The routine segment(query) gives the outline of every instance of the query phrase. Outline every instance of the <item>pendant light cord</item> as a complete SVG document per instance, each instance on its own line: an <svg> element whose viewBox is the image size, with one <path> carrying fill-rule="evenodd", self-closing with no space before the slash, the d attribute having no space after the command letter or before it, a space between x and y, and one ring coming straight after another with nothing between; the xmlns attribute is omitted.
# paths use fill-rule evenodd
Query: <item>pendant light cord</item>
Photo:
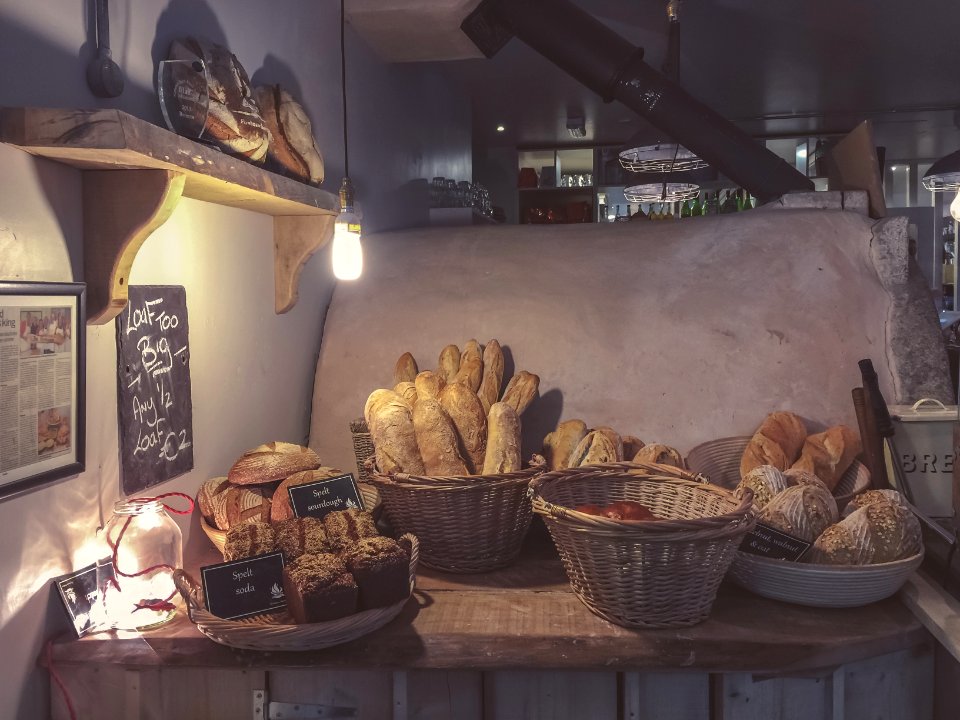
<svg viewBox="0 0 960 720"><path fill-rule="evenodd" d="M349 177L348 153L347 106L346 74L345 59L345 0L340 0L340 38L341 72L342 105L343 125L344 163L344 176Z"/></svg>

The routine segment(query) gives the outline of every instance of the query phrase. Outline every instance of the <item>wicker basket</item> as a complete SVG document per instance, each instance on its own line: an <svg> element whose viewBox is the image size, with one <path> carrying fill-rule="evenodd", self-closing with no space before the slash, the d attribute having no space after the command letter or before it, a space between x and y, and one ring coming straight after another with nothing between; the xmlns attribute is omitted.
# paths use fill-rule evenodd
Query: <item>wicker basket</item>
<svg viewBox="0 0 960 720"><path fill-rule="evenodd" d="M362 417L349 423L357 466L358 476L359 481L367 483L370 479L370 470L367 465L367 460L374 456L375 449L366 422Z"/></svg>
<svg viewBox="0 0 960 720"><path fill-rule="evenodd" d="M186 604L189 618L203 634L218 643L238 648L268 651L301 651L322 649L354 640L383 626L399 614L410 596L391 606L363 611L333 621L297 625L286 611L256 616L239 620L224 620L209 613L205 608L202 588L183 570L177 569L174 574L174 581ZM410 593L414 588L419 549L416 537L408 535L404 537L411 543L410 574Z"/></svg>
<svg viewBox="0 0 960 720"><path fill-rule="evenodd" d="M728 489L734 489L740 481L740 462L744 451L751 438L747 436L737 436L710 441L697 446L689 452L686 460L689 468L704 475L713 483ZM870 473L866 466L856 459L842 477L833 491L838 507L841 511L853 496L868 489L870 485Z"/></svg>
<svg viewBox="0 0 960 720"><path fill-rule="evenodd" d="M424 566L452 573L480 573L507 566L517 558L532 517L530 501L527 492L528 482L543 470L544 460L535 456L531 467L514 473L486 475L439 477L417 476L400 473L382 474L377 472L373 461L368 462L372 469L370 480L380 491L387 519L397 532L415 534L421 544L421 560Z"/></svg>
<svg viewBox="0 0 960 720"><path fill-rule="evenodd" d="M592 612L607 620L626 627L655 628L689 626L704 620L709 614L719 586L744 535L754 526L750 496L739 501L728 491L705 482L704 478L671 466L625 463L616 463L549 472L534 479L530 487L534 512L542 515L560 555L573 591ZM577 512L571 509L584 504L603 504L618 500L638 500L664 521L618 521Z"/></svg>
<svg viewBox="0 0 960 720"><path fill-rule="evenodd" d="M365 484L361 483L358 487L363 501L364 507L377 520L382 513L382 505L379 493L376 488L368 483ZM200 520L201 526L204 532L216 548L223 554L227 535L227 531L220 530L212 526L201 516Z"/></svg>
<svg viewBox="0 0 960 720"><path fill-rule="evenodd" d="M741 586L761 596L807 606L840 608L861 606L887 598L896 593L922 562L923 551L913 557L893 562L859 566L839 566L819 565L766 558L738 551L729 575Z"/></svg>

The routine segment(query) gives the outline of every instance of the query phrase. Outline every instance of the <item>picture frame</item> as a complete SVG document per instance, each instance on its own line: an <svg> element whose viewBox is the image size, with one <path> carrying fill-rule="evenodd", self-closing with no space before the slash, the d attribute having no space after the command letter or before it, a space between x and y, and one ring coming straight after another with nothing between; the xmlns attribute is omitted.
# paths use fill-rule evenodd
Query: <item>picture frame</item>
<svg viewBox="0 0 960 720"><path fill-rule="evenodd" d="M81 473L85 468L86 285L81 283L12 282L0 280L0 502L53 481Z"/></svg>
<svg viewBox="0 0 960 720"><path fill-rule="evenodd" d="M105 558L98 563L94 563L73 572L56 577L51 581L56 588L64 609L77 638L100 629L104 621L101 600L101 588L115 575L112 560Z"/></svg>

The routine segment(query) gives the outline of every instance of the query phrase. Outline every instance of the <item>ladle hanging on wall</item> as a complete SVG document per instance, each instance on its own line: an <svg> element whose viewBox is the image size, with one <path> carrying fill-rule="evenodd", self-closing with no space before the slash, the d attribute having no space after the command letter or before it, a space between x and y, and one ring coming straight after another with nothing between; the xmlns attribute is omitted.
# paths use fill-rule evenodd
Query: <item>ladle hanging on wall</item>
<svg viewBox="0 0 960 720"><path fill-rule="evenodd" d="M88 86L95 96L106 98L117 97L122 94L124 87L124 79L121 69L112 58L109 37L109 13L107 0L94 0L95 6L95 34L97 42L97 48L96 57L92 59L88 65L86 74Z"/></svg>

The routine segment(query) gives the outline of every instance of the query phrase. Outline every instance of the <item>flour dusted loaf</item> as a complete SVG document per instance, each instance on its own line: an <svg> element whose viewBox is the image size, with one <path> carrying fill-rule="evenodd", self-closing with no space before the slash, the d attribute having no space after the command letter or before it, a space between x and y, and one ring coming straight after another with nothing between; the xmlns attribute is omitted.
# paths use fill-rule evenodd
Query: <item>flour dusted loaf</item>
<svg viewBox="0 0 960 720"><path fill-rule="evenodd" d="M482 359L478 356L465 357L461 361L458 372L454 378L453 383L461 383L468 387L471 391L476 392L478 391L482 382L483 370L483 364Z"/></svg>
<svg viewBox="0 0 960 720"><path fill-rule="evenodd" d="M230 469L227 476L230 482L235 485L262 484L281 480L297 472L318 468L321 464L320 459L312 449L291 443L277 441L265 444L244 453Z"/></svg>
<svg viewBox="0 0 960 720"><path fill-rule="evenodd" d="M283 587L288 610L297 624L329 621L349 615L356 611L358 603L358 588L354 579L341 559L332 553L304 554L283 568Z"/></svg>
<svg viewBox="0 0 960 720"><path fill-rule="evenodd" d="M849 468L857 454L861 452L861 442L858 434L845 425L838 425L823 432L808 436L803 444L800 456L791 467L806 470L815 474L832 491L836 487L844 473Z"/></svg>
<svg viewBox="0 0 960 720"><path fill-rule="evenodd" d="M378 390L373 393L368 400L365 410L368 427L375 450L376 461L380 471L384 473L399 472L420 475L425 474L425 466L417 443L411 408L408 403L392 391Z"/></svg>
<svg viewBox="0 0 960 720"><path fill-rule="evenodd" d="M487 443L482 471L486 475L517 472L521 469L520 443L520 421L518 413L512 406L504 402L498 402L491 407L488 419L488 432Z"/></svg>
<svg viewBox="0 0 960 720"><path fill-rule="evenodd" d="M788 488L787 479L783 472L772 466L764 465L753 469L742 478L735 491L736 497L743 498L745 489L749 488L753 494L753 507L757 510L762 510L774 497Z"/></svg>
<svg viewBox="0 0 960 720"><path fill-rule="evenodd" d="M794 537L812 543L828 527L838 521L837 505L833 497L825 488L812 485L801 485L788 488L776 495L760 512L758 518L759 522Z"/></svg>
<svg viewBox="0 0 960 720"><path fill-rule="evenodd" d="M740 473L741 477L759 465L771 465L781 470L785 470L792 466L799 455L806 436L806 431L802 418L790 412L780 411L768 415L754 434L748 444L741 459Z"/></svg>
<svg viewBox="0 0 960 720"><path fill-rule="evenodd" d="M440 404L451 420L456 432L460 454L466 464L470 474L479 473L483 468L488 440L487 415L478 396L462 383L454 383L444 387L440 394Z"/></svg>
<svg viewBox="0 0 960 720"><path fill-rule="evenodd" d="M911 557L919 552L922 546L920 525L912 512L903 506L884 498L855 509L841 521L829 527L816 539L809 556L810 562L837 565L859 565L889 562Z"/></svg>
<svg viewBox="0 0 960 720"><path fill-rule="evenodd" d="M587 434L587 428L586 423L578 419L572 419L559 423L556 429L547 435L544 440L543 451L548 470L552 471L566 468L570 466L570 461L574 451Z"/></svg>
<svg viewBox="0 0 960 720"><path fill-rule="evenodd" d="M415 390L413 401L414 404L419 397L427 397L439 400L440 393L446 384L445 380L440 374L427 370L419 373L416 377L414 382Z"/></svg>
<svg viewBox="0 0 960 720"><path fill-rule="evenodd" d="M318 185L324 180L324 167L323 160L313 134L311 123L304 109L289 92L277 85L264 85L253 89L254 97L260 109L262 118L271 135L267 157L273 166L302 182Z"/></svg>
<svg viewBox="0 0 960 720"><path fill-rule="evenodd" d="M458 448L458 436L451 419L439 402L431 397L419 397L412 414L416 440L428 476L456 476L469 474L469 470Z"/></svg>

